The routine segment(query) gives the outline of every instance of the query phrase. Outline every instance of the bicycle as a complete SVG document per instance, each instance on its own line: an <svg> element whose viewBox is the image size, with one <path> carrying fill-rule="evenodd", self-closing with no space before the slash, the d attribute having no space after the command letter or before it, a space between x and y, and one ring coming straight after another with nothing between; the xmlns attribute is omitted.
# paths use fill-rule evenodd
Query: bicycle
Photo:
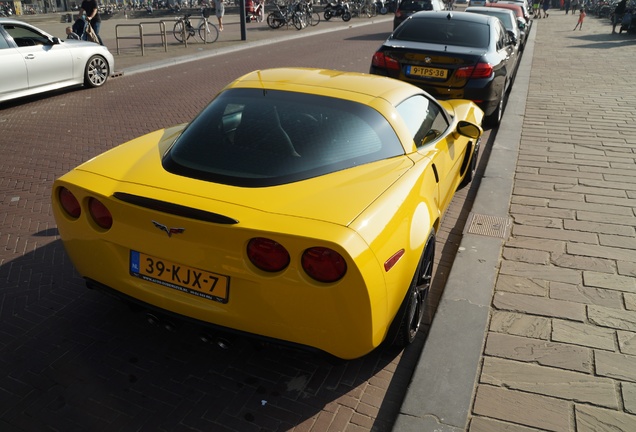
<svg viewBox="0 0 636 432"><path fill-rule="evenodd" d="M314 11L311 1L304 0L304 4L305 12L306 12L309 25L311 26L315 26L319 24L320 20L321 20L320 15L318 12Z"/></svg>
<svg viewBox="0 0 636 432"><path fill-rule="evenodd" d="M308 22L306 15L302 11L298 10L298 3L289 4L283 8L278 3L274 2L276 10L267 16L267 23L270 28L275 29L292 24L296 27L297 30L301 30L307 26Z"/></svg>
<svg viewBox="0 0 636 432"><path fill-rule="evenodd" d="M218 39L219 33L218 28L208 20L210 13L208 8L202 10L200 20L201 22L197 29L193 26L190 20L191 14L186 14L182 17L178 19L173 28L173 35L178 42L183 43L185 38L186 41L198 35L199 39L204 42L214 43Z"/></svg>

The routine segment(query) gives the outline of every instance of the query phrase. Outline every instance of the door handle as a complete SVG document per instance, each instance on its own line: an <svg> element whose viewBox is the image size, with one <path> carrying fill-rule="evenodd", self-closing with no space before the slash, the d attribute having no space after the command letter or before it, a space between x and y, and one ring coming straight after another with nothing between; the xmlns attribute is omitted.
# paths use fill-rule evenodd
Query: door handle
<svg viewBox="0 0 636 432"><path fill-rule="evenodd" d="M24 58L28 60L32 59L35 59L35 55L33 54L29 54Z"/></svg>

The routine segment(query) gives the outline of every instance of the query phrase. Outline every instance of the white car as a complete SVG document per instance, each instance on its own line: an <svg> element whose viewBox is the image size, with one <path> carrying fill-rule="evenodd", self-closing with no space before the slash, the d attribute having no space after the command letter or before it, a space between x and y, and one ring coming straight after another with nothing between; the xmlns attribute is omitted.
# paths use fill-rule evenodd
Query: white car
<svg viewBox="0 0 636 432"><path fill-rule="evenodd" d="M106 47L92 42L73 40L65 40L54 37L35 27L19 20L0 18L0 80L0 102L75 85L83 85L89 87L99 87L105 83L114 69L114 58Z"/></svg>

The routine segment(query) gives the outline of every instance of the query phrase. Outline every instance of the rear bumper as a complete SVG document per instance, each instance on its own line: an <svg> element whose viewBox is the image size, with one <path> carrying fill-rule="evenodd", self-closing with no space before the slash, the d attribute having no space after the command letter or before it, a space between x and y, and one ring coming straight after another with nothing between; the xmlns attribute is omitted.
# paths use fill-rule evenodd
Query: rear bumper
<svg viewBox="0 0 636 432"><path fill-rule="evenodd" d="M375 75L386 76L404 81L421 88L435 98L440 100L459 99L467 99L475 102L484 112L486 116L491 114L497 109L501 96L504 91L504 86L505 78L502 76L498 76L488 79L481 79L469 81L465 87L459 88L452 88L448 87L431 85L417 80L411 80L406 78L399 72L393 74L387 73L387 70L377 68L371 65L369 73Z"/></svg>

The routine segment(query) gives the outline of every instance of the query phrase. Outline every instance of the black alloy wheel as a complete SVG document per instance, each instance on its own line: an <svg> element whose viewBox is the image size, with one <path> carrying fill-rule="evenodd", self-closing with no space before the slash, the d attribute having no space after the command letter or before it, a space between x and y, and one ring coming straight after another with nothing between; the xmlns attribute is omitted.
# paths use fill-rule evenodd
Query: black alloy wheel
<svg viewBox="0 0 636 432"><path fill-rule="evenodd" d="M435 233L432 231L426 243L422 257L419 263L403 304L398 314L402 313L401 322L393 343L397 347L404 348L413 342L419 330L426 307L426 299L430 290L432 280L435 251Z"/></svg>

